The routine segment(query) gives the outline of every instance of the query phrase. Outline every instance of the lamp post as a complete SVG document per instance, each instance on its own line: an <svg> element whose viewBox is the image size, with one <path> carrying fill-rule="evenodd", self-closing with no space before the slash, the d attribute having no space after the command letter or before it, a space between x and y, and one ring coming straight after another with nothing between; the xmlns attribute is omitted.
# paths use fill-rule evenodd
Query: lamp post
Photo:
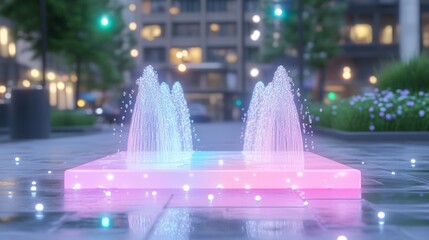
<svg viewBox="0 0 429 240"><path fill-rule="evenodd" d="M246 104L241 105L243 109L247 103L247 94L246 73L246 67L245 58L246 60L245 51L246 50L245 43L245 30L246 26L245 11L245 0L241 0L240 3L240 14L241 26L242 32L239 39L241 47L241 51L240 54L241 58L239 62L239 71L241 79L241 92L240 97L242 101L241 102ZM231 110L232 112L232 107Z"/></svg>
<svg viewBox="0 0 429 240"><path fill-rule="evenodd" d="M42 83L42 87L45 88L46 86L46 61L47 41L47 36L46 15L46 0L39 0L40 20L40 35L41 41L40 41L42 64L42 79L41 77Z"/></svg>

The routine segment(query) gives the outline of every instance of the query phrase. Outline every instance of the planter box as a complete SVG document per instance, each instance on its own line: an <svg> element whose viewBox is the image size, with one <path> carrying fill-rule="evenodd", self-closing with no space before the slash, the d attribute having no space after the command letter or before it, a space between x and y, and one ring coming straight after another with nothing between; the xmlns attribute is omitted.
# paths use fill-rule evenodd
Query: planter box
<svg viewBox="0 0 429 240"><path fill-rule="evenodd" d="M429 131L417 131L385 132L354 132L338 130L329 128L321 127L314 127L315 134L318 134L336 138L339 139L353 141L429 141Z"/></svg>

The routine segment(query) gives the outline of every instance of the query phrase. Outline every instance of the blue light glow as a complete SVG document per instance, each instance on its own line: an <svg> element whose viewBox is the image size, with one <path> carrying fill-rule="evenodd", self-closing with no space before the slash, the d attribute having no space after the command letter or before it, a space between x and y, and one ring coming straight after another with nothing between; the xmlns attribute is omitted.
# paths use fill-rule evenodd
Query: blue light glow
<svg viewBox="0 0 429 240"><path fill-rule="evenodd" d="M108 217L102 217L101 220L101 226L104 228L109 228L111 223L110 218Z"/></svg>

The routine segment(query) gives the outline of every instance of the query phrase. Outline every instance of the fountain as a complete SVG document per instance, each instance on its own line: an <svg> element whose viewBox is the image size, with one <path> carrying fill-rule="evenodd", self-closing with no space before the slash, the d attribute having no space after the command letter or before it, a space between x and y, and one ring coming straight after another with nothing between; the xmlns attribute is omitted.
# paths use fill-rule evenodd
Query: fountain
<svg viewBox="0 0 429 240"><path fill-rule="evenodd" d="M243 150L248 160L255 162L273 162L278 161L289 169L302 170L304 167L304 152L301 127L298 113L295 105L292 87L292 81L284 68L281 65L274 74L274 79L265 88L263 82L258 82L255 86L247 115L247 118Z"/></svg>
<svg viewBox="0 0 429 240"><path fill-rule="evenodd" d="M174 163L183 164L189 163L189 157L187 157L193 149L192 142L191 126L189 116L189 112L180 83L176 82L170 91L169 86L165 83L159 84L157 75L152 66L148 66L144 71L142 77L137 80L139 89L134 107L131 124L129 131L127 150L127 160L131 162L140 163L161 163L170 164Z"/></svg>
<svg viewBox="0 0 429 240"><path fill-rule="evenodd" d="M273 81L266 86L260 82L256 84L247 116L243 151L193 151L189 113L180 83L175 83L171 90L166 83L159 84L156 73L150 65L144 71L142 76L137 82L139 89L134 106L133 114L129 132L127 150L82 165L65 171L65 189L76 189L114 188L123 189L178 189L186 191L193 189L275 189L316 190L317 197L360 198L361 176L359 171L313 153L304 151L300 118L295 105L291 79L283 67L279 67L275 73ZM331 189L352 191L339 194L332 194Z"/></svg>

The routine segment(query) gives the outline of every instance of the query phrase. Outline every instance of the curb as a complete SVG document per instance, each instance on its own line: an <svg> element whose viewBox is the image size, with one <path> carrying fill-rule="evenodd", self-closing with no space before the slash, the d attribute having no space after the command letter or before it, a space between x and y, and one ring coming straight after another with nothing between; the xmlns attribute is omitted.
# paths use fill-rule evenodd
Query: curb
<svg viewBox="0 0 429 240"><path fill-rule="evenodd" d="M320 135L332 137L343 140L358 141L429 141L429 131L421 131L399 132L351 132L322 127L314 127L315 133Z"/></svg>
<svg viewBox="0 0 429 240"><path fill-rule="evenodd" d="M98 126L69 126L67 127L52 127L51 129L51 133L89 133L98 132L102 131L102 127ZM5 134L3 135L9 134L9 129L7 128L0 128L0 135Z"/></svg>

